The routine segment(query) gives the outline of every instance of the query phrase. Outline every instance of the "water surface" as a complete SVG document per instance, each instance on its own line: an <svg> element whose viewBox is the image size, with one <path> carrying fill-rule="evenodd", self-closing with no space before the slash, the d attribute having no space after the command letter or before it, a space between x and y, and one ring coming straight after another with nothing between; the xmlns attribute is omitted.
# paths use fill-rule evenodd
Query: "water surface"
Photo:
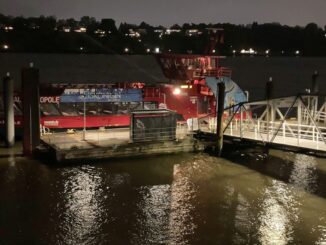
<svg viewBox="0 0 326 245"><path fill-rule="evenodd" d="M82 164L61 166L49 165L22 157L17 146L14 150L1 149L0 169L0 244L326 244L326 160L294 153L271 150L269 157L259 151L240 151L226 152L225 158L218 158L204 153L171 155L134 159L107 160L96 164L91 161Z"/></svg>

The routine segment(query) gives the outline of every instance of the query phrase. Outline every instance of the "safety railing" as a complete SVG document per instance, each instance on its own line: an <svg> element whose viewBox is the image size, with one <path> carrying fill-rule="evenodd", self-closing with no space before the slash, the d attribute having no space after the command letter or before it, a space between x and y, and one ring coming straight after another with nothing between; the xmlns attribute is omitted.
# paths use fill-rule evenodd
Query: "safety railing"
<svg viewBox="0 0 326 245"><path fill-rule="evenodd" d="M231 77L232 75L232 71L230 68L224 67L219 67L217 68L209 68L205 69L203 68L197 69L193 69L193 78L197 78L205 76L214 77Z"/></svg>
<svg viewBox="0 0 326 245"><path fill-rule="evenodd" d="M288 112L291 111L291 107L287 107L287 113L281 115L281 111L276 111L281 118L276 119L270 116L274 120L265 120L261 118L266 118L266 106L262 106L250 107L247 102L226 109L223 118L223 124L222 126L224 134L235 137L260 141L265 144L270 143L275 143L296 146L306 148L326 150L326 126L316 123L313 118L313 112L307 111L302 113L302 118L295 117L287 118ZM213 114L199 119L200 131L212 133L216 133L216 116ZM309 117L308 120L303 120L305 117ZM256 111L252 111L253 107ZM294 104L290 101L292 105Z"/></svg>

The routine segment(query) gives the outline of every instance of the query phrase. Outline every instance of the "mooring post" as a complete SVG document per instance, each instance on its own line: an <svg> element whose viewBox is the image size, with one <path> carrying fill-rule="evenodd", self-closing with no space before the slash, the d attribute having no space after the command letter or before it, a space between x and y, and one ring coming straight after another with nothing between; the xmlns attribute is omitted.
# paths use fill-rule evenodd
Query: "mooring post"
<svg viewBox="0 0 326 245"><path fill-rule="evenodd" d="M267 142L269 142L269 135L270 119L270 112L271 114L270 105L270 99L272 98L273 88L273 81L272 77L269 77L269 79L267 83L266 84L266 92L267 108L267 112L266 116L267 124Z"/></svg>
<svg viewBox="0 0 326 245"><path fill-rule="evenodd" d="M29 68L22 68L22 88L23 110L23 151L25 155L31 155L39 144L40 142L40 125L39 102L39 70L35 68L34 69L31 63Z"/></svg>
<svg viewBox="0 0 326 245"><path fill-rule="evenodd" d="M315 70L312 76L311 92L311 93L316 94L319 92L318 83L317 84L317 79L319 75L318 71L316 70Z"/></svg>
<svg viewBox="0 0 326 245"><path fill-rule="evenodd" d="M11 147L14 145L15 141L15 135L14 114L14 82L11 77L9 73L7 73L3 80L3 102L4 106L5 124L5 141L6 147Z"/></svg>
<svg viewBox="0 0 326 245"><path fill-rule="evenodd" d="M225 86L224 82L219 82L218 85L218 95L217 102L218 100L217 107L217 152L218 156L221 156L223 145L223 118L224 108L225 90Z"/></svg>

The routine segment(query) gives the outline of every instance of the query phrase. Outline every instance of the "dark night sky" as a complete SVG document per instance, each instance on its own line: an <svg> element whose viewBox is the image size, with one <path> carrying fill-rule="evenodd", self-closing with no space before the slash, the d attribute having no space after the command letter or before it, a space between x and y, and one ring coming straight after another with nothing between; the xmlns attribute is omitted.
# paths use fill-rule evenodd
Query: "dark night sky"
<svg viewBox="0 0 326 245"><path fill-rule="evenodd" d="M292 26L297 25L303 26L313 21L322 27L326 26L326 0L196 0L118 0L12 0L0 0L0 12L4 14L13 16L22 15L26 16L54 15L58 18L66 18L70 17L79 18L85 15L93 16L98 19L105 18L114 18L119 24L121 21L138 24L143 21L153 25L161 25L168 26L175 23L181 24L187 22L199 23L201 22L208 23L229 22L235 24L247 24L257 20L259 23L272 22L278 22Z"/></svg>

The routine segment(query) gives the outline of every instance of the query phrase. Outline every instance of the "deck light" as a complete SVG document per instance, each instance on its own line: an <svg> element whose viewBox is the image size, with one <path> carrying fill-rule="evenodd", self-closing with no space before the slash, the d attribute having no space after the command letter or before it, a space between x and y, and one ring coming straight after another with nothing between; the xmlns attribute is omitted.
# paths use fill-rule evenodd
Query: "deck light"
<svg viewBox="0 0 326 245"><path fill-rule="evenodd" d="M160 52L160 48L158 47L155 48L155 53L159 53Z"/></svg>
<svg viewBox="0 0 326 245"><path fill-rule="evenodd" d="M125 48L124 51L126 53L130 52L129 51L129 48Z"/></svg>
<svg viewBox="0 0 326 245"><path fill-rule="evenodd" d="M149 53L150 51L149 47L148 49L147 47L146 52Z"/></svg>
<svg viewBox="0 0 326 245"><path fill-rule="evenodd" d="M174 96L175 95L179 95L181 92L180 88L175 88L173 91Z"/></svg>
<svg viewBox="0 0 326 245"><path fill-rule="evenodd" d="M9 47L6 43L5 45L4 43L3 48L5 50L9 49Z"/></svg>

